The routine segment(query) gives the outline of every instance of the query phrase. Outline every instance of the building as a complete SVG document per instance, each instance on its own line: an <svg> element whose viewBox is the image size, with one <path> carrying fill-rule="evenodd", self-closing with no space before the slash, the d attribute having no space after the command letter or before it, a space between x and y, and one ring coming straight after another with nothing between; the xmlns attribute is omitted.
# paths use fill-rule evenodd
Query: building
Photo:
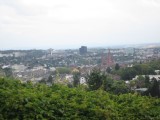
<svg viewBox="0 0 160 120"><path fill-rule="evenodd" d="M113 57L110 51L110 49L108 49L108 53L107 54L105 53L102 54L102 56L101 60L102 58L101 63L101 67L104 68L110 67L114 65L114 62Z"/></svg>
<svg viewBox="0 0 160 120"><path fill-rule="evenodd" d="M81 84L86 85L87 85L86 78L85 77L81 77L80 80L80 84L83 85Z"/></svg>
<svg viewBox="0 0 160 120"><path fill-rule="evenodd" d="M143 77L148 76L150 80L151 82L154 77L157 81L160 81L160 75L140 75L143 76ZM135 78L131 79L133 80L137 80L139 76L139 75L136 75Z"/></svg>
<svg viewBox="0 0 160 120"><path fill-rule="evenodd" d="M79 52L82 56L83 55L87 53L87 46L81 46L81 48L79 48Z"/></svg>
<svg viewBox="0 0 160 120"><path fill-rule="evenodd" d="M47 52L48 56L52 56L54 51L55 50L51 48L47 50Z"/></svg>

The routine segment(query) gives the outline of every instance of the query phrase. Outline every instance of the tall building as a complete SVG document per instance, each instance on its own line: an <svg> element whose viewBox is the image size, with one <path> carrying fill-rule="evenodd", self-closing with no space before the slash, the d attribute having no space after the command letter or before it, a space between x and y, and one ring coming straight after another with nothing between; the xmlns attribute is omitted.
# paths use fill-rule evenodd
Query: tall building
<svg viewBox="0 0 160 120"><path fill-rule="evenodd" d="M105 53L102 54L102 58L101 67L104 68L110 67L114 65L114 61L112 55L110 51L110 49L108 49L108 53L107 54Z"/></svg>
<svg viewBox="0 0 160 120"><path fill-rule="evenodd" d="M54 49L50 48L49 50L48 48L48 53L51 57L53 54Z"/></svg>
<svg viewBox="0 0 160 120"><path fill-rule="evenodd" d="M83 55L87 53L87 46L81 46L81 48L79 48L79 52L82 56Z"/></svg>

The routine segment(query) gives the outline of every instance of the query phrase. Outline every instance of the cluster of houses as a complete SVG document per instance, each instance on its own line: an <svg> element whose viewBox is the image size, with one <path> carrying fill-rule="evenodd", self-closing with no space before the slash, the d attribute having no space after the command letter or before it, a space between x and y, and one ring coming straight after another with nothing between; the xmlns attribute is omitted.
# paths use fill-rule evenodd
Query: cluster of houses
<svg viewBox="0 0 160 120"><path fill-rule="evenodd" d="M36 56L36 54L33 54L33 60L37 62L33 68L29 68L25 65L28 61L24 59L23 60L19 59L19 63L14 63L13 60L16 57L23 57L27 55L29 53L26 51L15 51L8 53L10 52L0 52L0 59L4 57L4 58L9 57L13 57L14 58L10 58L13 62L7 62L11 65L5 65L5 63L0 63L1 69L10 68L12 69L13 78L14 77L23 81L26 81L31 80L35 82L38 82L43 79L48 79L48 78L56 69L56 67L64 67L62 66L77 68L80 72L82 76L81 75L80 82L81 84L85 84L86 82L85 78L85 74L89 73L92 69L100 64L101 64L102 56L105 50L107 49L89 49L84 53L86 54L81 55L78 50L58 50L50 49L42 52L38 51L35 52L45 53L40 57ZM110 51L113 57L114 61L114 63L119 62L122 67L128 65L127 67L133 67L132 63L135 61L145 61L153 59L159 59L160 57L160 49L154 48L120 48L118 49L110 49ZM62 74L64 75L60 75L61 81L66 80L69 82L73 82L73 75L71 74ZM157 70L157 75L149 75L149 79L156 78L158 81L160 76L158 75L160 71ZM115 78L113 79L120 79L119 76L114 76ZM0 75L2 76L5 74L2 72L0 72ZM128 58L126 59L121 60L121 58ZM48 63L49 64L53 65L48 67ZM136 77L132 80L137 79L137 75ZM29 61L32 61L32 57L31 60Z"/></svg>
<svg viewBox="0 0 160 120"><path fill-rule="evenodd" d="M140 79L145 79L146 76L148 77L150 83L154 80L160 81L160 70L155 70L156 75L136 75L133 79L132 77L132 80L128 81L126 81L126 84L130 86L131 86L131 90L133 90L139 92L144 92L148 90L148 88L144 87L138 87L138 89L136 84L132 85L134 86L131 85L133 81L134 83L137 79L138 80L142 82L143 81L144 83L144 81ZM143 82L142 84L144 84Z"/></svg>
<svg viewBox="0 0 160 120"><path fill-rule="evenodd" d="M35 83L38 82L39 82L43 79L47 80L50 75L52 75L53 80L54 80L58 79L56 78L56 74L53 75L54 72L55 74L56 68L53 67L47 68L43 66L40 66L34 67L31 69L30 69L26 66L22 64L19 65L15 64L13 65L6 65L2 66L2 69L9 68L12 70L12 74L14 78L21 80L23 82L31 81ZM77 68L79 69L74 68L73 70L72 68L72 72L80 72L83 74L80 77L80 84L86 84L85 74L92 70L93 66L81 66L79 67ZM61 83L67 84L68 83L72 83L73 81L73 74L71 73L69 74L59 74L58 82ZM5 76L4 72L2 75L1 73L1 76Z"/></svg>

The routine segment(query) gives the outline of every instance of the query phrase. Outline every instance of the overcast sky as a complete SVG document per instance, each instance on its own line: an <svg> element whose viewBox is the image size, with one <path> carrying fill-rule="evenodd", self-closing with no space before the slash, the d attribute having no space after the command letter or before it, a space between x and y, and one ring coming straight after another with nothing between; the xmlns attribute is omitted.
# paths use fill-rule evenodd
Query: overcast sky
<svg viewBox="0 0 160 120"><path fill-rule="evenodd" d="M0 49L34 49L32 48L41 49L39 48L45 49L50 48L57 49L74 48L78 48L82 45L85 45L89 47L94 47L130 44L145 43L149 43L160 42L160 0L0 0Z"/></svg>

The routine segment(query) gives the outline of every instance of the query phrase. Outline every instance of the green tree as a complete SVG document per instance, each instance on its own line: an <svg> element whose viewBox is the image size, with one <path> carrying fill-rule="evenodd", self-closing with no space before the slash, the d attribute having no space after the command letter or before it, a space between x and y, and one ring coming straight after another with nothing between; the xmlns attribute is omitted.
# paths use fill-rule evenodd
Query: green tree
<svg viewBox="0 0 160 120"><path fill-rule="evenodd" d="M130 89L134 89L136 86L136 80L130 80L129 86L130 84Z"/></svg>
<svg viewBox="0 0 160 120"><path fill-rule="evenodd" d="M143 96L136 94L122 94L114 95L110 93L103 91L104 90L86 91L78 87L79 88L69 88L66 86L55 84L51 86L48 86L44 84L32 84L31 82L25 83L21 83L20 81L11 79L4 78L0 78L0 119L3 120L62 120L94 120L120 120L118 119L127 120L151 120L149 119L159 120L160 116L160 99L151 97ZM123 81L117 81L114 83L116 88L117 85L123 86L124 83L120 83ZM114 92L119 92L119 88ZM121 91L121 86L120 89Z"/></svg>
<svg viewBox="0 0 160 120"><path fill-rule="evenodd" d="M147 74L145 77L145 87L148 88L149 88L150 84L151 85L149 76Z"/></svg>
<svg viewBox="0 0 160 120"><path fill-rule="evenodd" d="M12 77L13 73L12 74L12 69L10 68L5 68L4 70L6 77Z"/></svg>
<svg viewBox="0 0 160 120"><path fill-rule="evenodd" d="M136 81L137 88L141 88L145 87L145 78L141 75L139 76L138 77Z"/></svg>
<svg viewBox="0 0 160 120"><path fill-rule="evenodd" d="M103 85L105 91L111 91L111 88L114 82L112 78L107 76L104 80Z"/></svg>
<svg viewBox="0 0 160 120"><path fill-rule="evenodd" d="M87 76L87 81L89 89L90 90L96 90L100 88L103 84L103 80L107 78L106 77L104 74L102 74L100 70L95 69L90 73L91 74Z"/></svg>
<svg viewBox="0 0 160 120"><path fill-rule="evenodd" d="M43 78L38 82L41 83L46 84L46 80L47 79Z"/></svg>
<svg viewBox="0 0 160 120"><path fill-rule="evenodd" d="M126 69L122 69L120 73L121 77L121 79L126 80L132 80L132 78L133 78L137 75L137 71L135 69L131 68L124 68Z"/></svg>
<svg viewBox="0 0 160 120"><path fill-rule="evenodd" d="M107 67L106 71L107 73L111 73L112 70L111 67Z"/></svg>
<svg viewBox="0 0 160 120"><path fill-rule="evenodd" d="M115 69L115 70L119 70L120 68L119 64L117 63L116 62Z"/></svg>
<svg viewBox="0 0 160 120"><path fill-rule="evenodd" d="M51 75L50 75L47 80L48 81L46 82L53 83L53 79Z"/></svg>
<svg viewBox="0 0 160 120"><path fill-rule="evenodd" d="M134 68L136 70L138 75L142 75L155 74L154 69L148 64L140 64L133 66L133 70Z"/></svg>
<svg viewBox="0 0 160 120"><path fill-rule="evenodd" d="M114 80L113 85L111 87L110 92L116 94L122 94L130 92L129 91L129 89L125 83L125 81L119 80Z"/></svg>
<svg viewBox="0 0 160 120"><path fill-rule="evenodd" d="M58 67L60 68L56 68L56 69L59 73L60 74L70 74L71 73L71 69L66 67Z"/></svg>
<svg viewBox="0 0 160 120"><path fill-rule="evenodd" d="M159 82L154 78L152 79L153 83L152 87L149 89L149 93L150 93L152 97L160 97L160 82Z"/></svg>
<svg viewBox="0 0 160 120"><path fill-rule="evenodd" d="M79 72L75 72L73 75L73 86L76 87L80 84L80 73Z"/></svg>

